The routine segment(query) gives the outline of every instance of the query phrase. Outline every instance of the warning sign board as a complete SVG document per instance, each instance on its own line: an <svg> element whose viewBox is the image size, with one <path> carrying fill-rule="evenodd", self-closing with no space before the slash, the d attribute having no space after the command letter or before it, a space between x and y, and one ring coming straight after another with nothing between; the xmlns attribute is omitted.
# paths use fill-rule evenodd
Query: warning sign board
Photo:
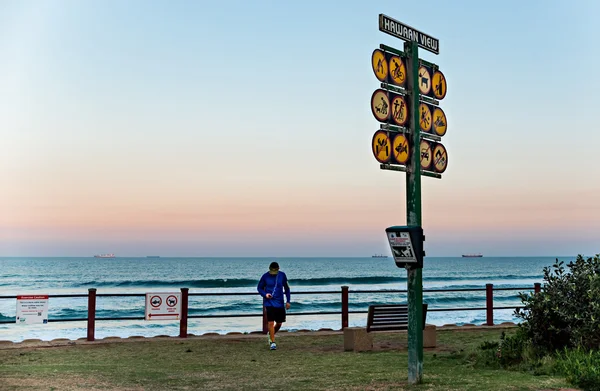
<svg viewBox="0 0 600 391"><path fill-rule="evenodd" d="M431 76L429 71L425 66L421 66L418 71L418 81L417 81L420 93L424 95L429 95L431 90Z"/></svg>
<svg viewBox="0 0 600 391"><path fill-rule="evenodd" d="M404 97L400 95L395 95L392 101L392 117L395 123L399 126L404 126L408 121L409 115L406 101Z"/></svg>
<svg viewBox="0 0 600 391"><path fill-rule="evenodd" d="M440 107L435 107L433 114L433 127L434 133L440 136L444 136L447 130L447 121L446 116L444 112Z"/></svg>
<svg viewBox="0 0 600 391"><path fill-rule="evenodd" d="M408 140L405 135L400 133L395 136L393 140L393 153L395 161L400 164L406 164L410 155L410 149Z"/></svg>
<svg viewBox="0 0 600 391"><path fill-rule="evenodd" d="M440 100L444 99L447 91L447 86L445 77L442 72L438 70L438 71L434 72L432 83L433 93L435 97Z"/></svg>
<svg viewBox="0 0 600 391"><path fill-rule="evenodd" d="M372 95L371 102L371 109L374 116L377 120L381 122L385 122L389 119L390 113L389 107L390 105L389 97L387 92L381 89L377 89Z"/></svg>
<svg viewBox="0 0 600 391"><path fill-rule="evenodd" d="M425 140L421 140L419 149L420 151L420 158L421 168L424 170L429 170L431 169L432 157L432 148L430 142L429 142Z"/></svg>
<svg viewBox="0 0 600 391"><path fill-rule="evenodd" d="M448 162L448 157L446 149L442 144L436 143L433 149L433 165L436 172L442 173L446 170Z"/></svg>
<svg viewBox="0 0 600 391"><path fill-rule="evenodd" d="M372 150L375 157L377 161L381 163L385 163L389 162L391 155L391 149L392 147L390 138L387 132L383 131L378 131L373 135L372 146Z"/></svg>
<svg viewBox="0 0 600 391"><path fill-rule="evenodd" d="M16 320L16 324L48 324L48 295L17 295Z"/></svg>
<svg viewBox="0 0 600 391"><path fill-rule="evenodd" d="M146 299L145 320L179 320L181 316L181 293L177 292L169 293L161 292L159 293L146 293Z"/></svg>
<svg viewBox="0 0 600 391"><path fill-rule="evenodd" d="M389 62L389 70L390 82L397 85L404 86L406 79L406 69L403 61L400 57L396 56L391 56Z"/></svg>
<svg viewBox="0 0 600 391"><path fill-rule="evenodd" d="M409 232L388 232L388 238L392 251L393 256L396 263L416 263L417 261L412 243Z"/></svg>
<svg viewBox="0 0 600 391"><path fill-rule="evenodd" d="M388 72L388 65L385 54L382 50L376 49L372 55L372 68L378 80L384 82L387 80Z"/></svg>
<svg viewBox="0 0 600 391"><path fill-rule="evenodd" d="M431 132L432 124L432 115L431 110L428 105L424 103L420 103L419 108L419 123L421 130L421 131L429 133Z"/></svg>

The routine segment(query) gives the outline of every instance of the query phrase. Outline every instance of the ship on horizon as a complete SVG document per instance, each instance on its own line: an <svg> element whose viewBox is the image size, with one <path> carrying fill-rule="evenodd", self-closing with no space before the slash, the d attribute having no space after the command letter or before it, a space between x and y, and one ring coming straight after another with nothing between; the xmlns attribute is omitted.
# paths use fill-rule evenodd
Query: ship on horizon
<svg viewBox="0 0 600 391"><path fill-rule="evenodd" d="M484 256L480 253L476 253L478 254L463 254L462 257L471 258L477 258L482 257Z"/></svg>
<svg viewBox="0 0 600 391"><path fill-rule="evenodd" d="M376 254L372 255L372 258L388 258L388 256L383 254Z"/></svg>
<svg viewBox="0 0 600 391"><path fill-rule="evenodd" d="M109 254L100 254L94 255L94 258L115 258L115 255L111 253Z"/></svg>

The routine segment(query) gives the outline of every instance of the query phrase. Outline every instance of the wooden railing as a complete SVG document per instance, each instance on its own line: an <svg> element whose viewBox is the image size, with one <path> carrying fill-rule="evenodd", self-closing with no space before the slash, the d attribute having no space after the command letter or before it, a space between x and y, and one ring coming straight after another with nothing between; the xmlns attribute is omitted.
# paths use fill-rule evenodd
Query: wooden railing
<svg viewBox="0 0 600 391"><path fill-rule="evenodd" d="M188 288L181 288L181 313L179 338L188 338L188 320L196 318L227 318L250 317L262 317L262 333L267 334L267 321L264 307L262 313L234 314L189 315L189 296L257 296L258 292L222 292L190 293ZM486 310L486 326L494 326L494 310L523 308L520 306L512 306L494 307L493 291L533 291L538 294L541 289L541 283L535 283L533 287L507 288L494 288L492 284L486 284L484 288L444 289L424 289L423 293L442 292L465 292L486 291L486 307L437 308L429 306L428 312L471 311ZM65 294L49 295L49 298L61 298L88 297L87 318L48 319L48 322L60 322L87 321L87 341L94 341L96 321L119 320L144 320L144 317L108 317L100 318L96 317L96 301L98 297L145 297L145 293L98 294L96 288L89 288L87 294ZM369 311L349 311L349 294L382 293L407 293L407 290L350 290L348 286L342 286L341 291L294 291L292 295L314 295L341 294L341 307L339 311L294 312L287 315L292 316L323 315L341 315L341 329L347 328L349 324L349 314L365 314ZM16 299L16 296L0 296L0 300L5 299ZM0 321L0 325L14 323L14 321Z"/></svg>

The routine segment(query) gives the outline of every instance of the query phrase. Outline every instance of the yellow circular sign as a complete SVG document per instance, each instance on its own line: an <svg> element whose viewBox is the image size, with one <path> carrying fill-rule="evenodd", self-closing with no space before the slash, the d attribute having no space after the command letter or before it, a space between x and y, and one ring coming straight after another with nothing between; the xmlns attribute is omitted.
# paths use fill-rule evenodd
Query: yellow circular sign
<svg viewBox="0 0 600 391"><path fill-rule="evenodd" d="M425 170L429 170L431 166L432 160L432 154L431 145L428 141L424 140L421 140L419 148L420 154L420 158L421 168Z"/></svg>
<svg viewBox="0 0 600 391"><path fill-rule="evenodd" d="M388 93L381 89L377 89L373 94L371 100L371 106L372 112L374 116L377 120L381 122L385 122L389 119L390 113L390 103Z"/></svg>
<svg viewBox="0 0 600 391"><path fill-rule="evenodd" d="M434 95L437 99L441 100L445 97L447 90L447 85L445 77L442 72L438 70L434 74L432 80L432 86Z"/></svg>
<svg viewBox="0 0 600 391"><path fill-rule="evenodd" d="M387 163L390 159L391 155L391 151L392 145L388 133L383 131L378 131L373 135L372 146L372 150L376 160L382 163Z"/></svg>
<svg viewBox="0 0 600 391"><path fill-rule="evenodd" d="M418 71L418 79L417 81L419 89L421 94L426 95L430 94L431 88L431 77L429 72L427 68L423 66L421 66Z"/></svg>
<svg viewBox="0 0 600 391"><path fill-rule="evenodd" d="M372 68L374 72L377 79L383 82L386 81L388 74L388 64L385 57L385 53L379 49L375 49L372 54Z"/></svg>
<svg viewBox="0 0 600 391"><path fill-rule="evenodd" d="M439 136L444 136L446 132L447 128L447 120L444 112L441 108L437 107L434 109L433 116L433 129L435 133Z"/></svg>
<svg viewBox="0 0 600 391"><path fill-rule="evenodd" d="M397 94L393 99L391 104L392 108L391 107L392 113L392 117L395 123L400 126L404 126L407 123L409 115L406 101L404 97Z"/></svg>
<svg viewBox="0 0 600 391"><path fill-rule="evenodd" d="M392 56L389 61L389 73L391 82L397 85L404 85L406 78L406 70L404 62L400 57L396 56Z"/></svg>
<svg viewBox="0 0 600 391"><path fill-rule="evenodd" d="M393 140L393 155L396 162L400 164L406 164L409 158L410 150L409 144L408 140L404 134L397 134Z"/></svg>
<svg viewBox="0 0 600 391"><path fill-rule="evenodd" d="M419 108L419 123L421 130L425 132L429 132L431 131L432 121L432 115L429 106L423 103L420 103Z"/></svg>
<svg viewBox="0 0 600 391"><path fill-rule="evenodd" d="M447 151L442 144L436 143L436 144L433 150L433 163L435 171L439 173L443 173L446 170L448 161Z"/></svg>

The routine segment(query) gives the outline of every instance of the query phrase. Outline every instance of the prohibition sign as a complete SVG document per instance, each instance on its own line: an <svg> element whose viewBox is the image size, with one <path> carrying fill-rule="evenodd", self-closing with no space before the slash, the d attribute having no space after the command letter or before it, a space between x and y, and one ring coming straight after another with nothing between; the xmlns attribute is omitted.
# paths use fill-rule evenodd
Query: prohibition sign
<svg viewBox="0 0 600 391"><path fill-rule="evenodd" d="M404 97L400 95L396 95L392 102L392 117L394 121L397 125L402 126L406 124L408 120L408 112L407 105L406 101Z"/></svg>
<svg viewBox="0 0 600 391"><path fill-rule="evenodd" d="M447 120L444 112L441 108L437 107L434 109L433 116L433 129L435 133L439 136L444 136L447 130Z"/></svg>
<svg viewBox="0 0 600 391"><path fill-rule="evenodd" d="M177 304L178 300L176 296L175 295L171 295L167 297L166 302L167 306L170 307L175 307Z"/></svg>
<svg viewBox="0 0 600 391"><path fill-rule="evenodd" d="M433 150L433 163L435 171L439 173L443 173L446 170L448 161L447 151L442 144L436 143L436 144Z"/></svg>
<svg viewBox="0 0 600 391"><path fill-rule="evenodd" d="M432 83L433 91L434 95L437 99L441 100L445 97L447 90L447 85L445 77L442 72L438 70L434 72Z"/></svg>
<svg viewBox="0 0 600 391"><path fill-rule="evenodd" d="M390 160L391 154L391 142L388 133L383 131L378 131L373 135L372 146L372 150L375 157L378 162L382 163L386 163Z"/></svg>
<svg viewBox="0 0 600 391"><path fill-rule="evenodd" d="M400 164L406 164L409 158L410 154L410 149L409 145L408 140L404 134L397 134L393 140L393 153L395 161Z"/></svg>
<svg viewBox="0 0 600 391"><path fill-rule="evenodd" d="M393 84L400 85L404 85L406 78L406 70L404 62L400 57L396 56L392 56L389 61L389 72L390 78Z"/></svg>
<svg viewBox="0 0 600 391"><path fill-rule="evenodd" d="M374 72L377 79L383 82L386 81L388 74L388 64L386 60L384 52L378 49L375 49L372 54L372 68Z"/></svg>
<svg viewBox="0 0 600 391"><path fill-rule="evenodd" d="M419 110L420 115L419 118L419 124L422 131L427 132L431 132L432 120L432 115L429 106L423 103L420 103Z"/></svg>
<svg viewBox="0 0 600 391"><path fill-rule="evenodd" d="M162 302L162 298L159 296L152 296L150 300L151 307L158 308L161 306Z"/></svg>
<svg viewBox="0 0 600 391"><path fill-rule="evenodd" d="M421 168L425 170L429 170L431 166L432 160L432 153L431 144L427 141L425 140L421 140L419 149L420 151L420 158Z"/></svg>
<svg viewBox="0 0 600 391"><path fill-rule="evenodd" d="M371 106L372 112L374 116L377 120L381 122L385 122L389 119L390 113L390 103L389 98L387 92L381 89L377 89L373 94L371 100Z"/></svg>
<svg viewBox="0 0 600 391"><path fill-rule="evenodd" d="M418 71L418 83L419 89L421 94L426 95L430 94L431 88L431 78L430 74L428 70L425 66L421 66Z"/></svg>

